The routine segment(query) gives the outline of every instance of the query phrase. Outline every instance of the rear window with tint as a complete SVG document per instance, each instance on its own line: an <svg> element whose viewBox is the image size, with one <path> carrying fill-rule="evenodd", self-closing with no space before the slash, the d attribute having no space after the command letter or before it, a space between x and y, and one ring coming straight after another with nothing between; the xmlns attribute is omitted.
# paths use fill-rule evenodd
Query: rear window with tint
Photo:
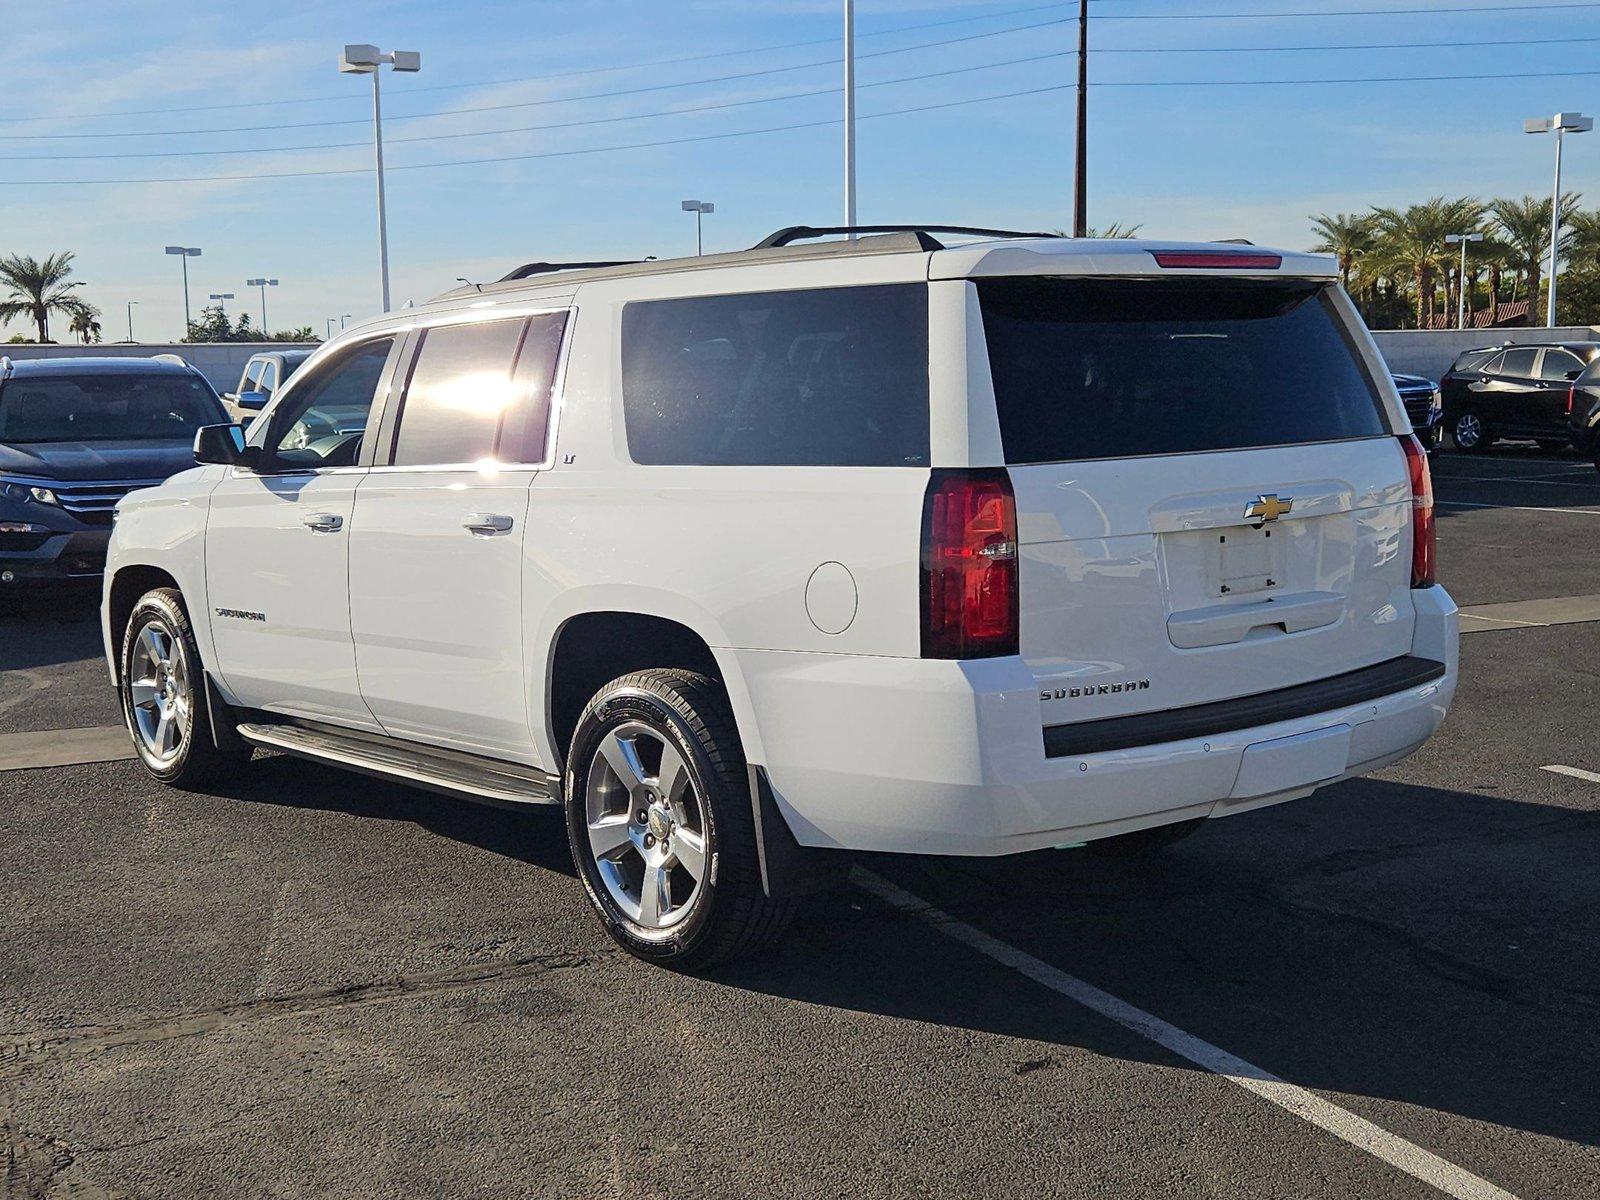
<svg viewBox="0 0 1600 1200"><path fill-rule="evenodd" d="M1184 453L1342 440L1387 434L1377 390L1332 307L1325 284L1298 281L1050 279L1030 277L978 281L1006 461L1019 464Z"/></svg>
<svg viewBox="0 0 1600 1200"><path fill-rule="evenodd" d="M624 307L621 344L625 422L630 455L641 464L917 466L929 463L927 291L923 284L903 284L633 302Z"/></svg>

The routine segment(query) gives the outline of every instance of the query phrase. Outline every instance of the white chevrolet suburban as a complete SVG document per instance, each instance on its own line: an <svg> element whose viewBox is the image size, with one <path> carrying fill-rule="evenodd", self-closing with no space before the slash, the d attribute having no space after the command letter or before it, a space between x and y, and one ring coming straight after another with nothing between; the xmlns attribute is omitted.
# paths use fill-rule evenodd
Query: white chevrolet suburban
<svg viewBox="0 0 1600 1200"><path fill-rule="evenodd" d="M1457 610L1436 580L1428 463L1371 340L1324 259L1243 245L1081 240L942 227L840 231L795 227L741 253L637 264L535 264L351 329L315 353L249 427L209 426L196 436L197 467L120 502L105 575L103 622L109 665L140 760L158 778L183 787L216 780L263 747L492 803L563 805L577 874L611 935L651 961L697 967L768 942L846 850L993 856L1080 843L1119 854L1163 844L1210 819L1292 799L1406 757L1441 724L1457 682Z"/></svg>

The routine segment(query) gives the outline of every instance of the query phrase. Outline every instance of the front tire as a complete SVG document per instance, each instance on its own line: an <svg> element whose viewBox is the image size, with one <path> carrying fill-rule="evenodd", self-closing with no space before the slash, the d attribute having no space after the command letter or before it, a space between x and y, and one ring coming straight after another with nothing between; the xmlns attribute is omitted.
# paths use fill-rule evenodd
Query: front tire
<svg viewBox="0 0 1600 1200"><path fill-rule="evenodd" d="M121 652L119 692L125 720L140 761L153 776L164 783L183 788L202 788L238 772L250 759L251 748L235 735L229 713L216 713L219 736L213 737L212 701L198 647L179 592L171 587L148 591L135 605L124 632Z"/></svg>
<svg viewBox="0 0 1600 1200"><path fill-rule="evenodd" d="M1457 416L1451 430L1454 443L1459 450L1470 453L1480 453L1486 451L1494 440L1483 420L1476 412L1470 410L1461 413Z"/></svg>
<svg viewBox="0 0 1600 1200"><path fill-rule="evenodd" d="M602 687L585 709L574 732L563 782L570 848L589 899L613 939L628 952L650 963L695 970L751 952L777 940L792 917L796 905L768 897L762 884L745 760L723 691L712 679L684 669L651 669L623 676Z"/></svg>

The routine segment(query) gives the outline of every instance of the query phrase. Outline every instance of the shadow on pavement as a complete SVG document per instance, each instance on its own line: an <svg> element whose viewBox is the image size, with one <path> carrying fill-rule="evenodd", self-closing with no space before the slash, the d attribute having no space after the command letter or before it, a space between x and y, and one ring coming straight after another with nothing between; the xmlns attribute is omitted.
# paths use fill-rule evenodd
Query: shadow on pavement
<svg viewBox="0 0 1600 1200"><path fill-rule="evenodd" d="M1600 1040L1593 1035L1600 1015L1600 816L1466 793L1364 779L1283 808L1218 822L1151 861L1114 862L1067 850L997 860L873 859L865 864L950 914L1301 1086L1402 1103L1600 1146ZM813 1003L1080 1047L1099 1054L1187 1065L924 926L912 931L870 897L853 889L823 902L784 951L720 973L727 984Z"/></svg>

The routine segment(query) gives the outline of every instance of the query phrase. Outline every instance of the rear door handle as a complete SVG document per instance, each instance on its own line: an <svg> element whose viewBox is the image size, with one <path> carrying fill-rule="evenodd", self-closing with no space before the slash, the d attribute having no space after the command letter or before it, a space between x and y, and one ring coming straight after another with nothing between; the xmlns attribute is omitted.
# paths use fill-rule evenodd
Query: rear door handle
<svg viewBox="0 0 1600 1200"><path fill-rule="evenodd" d="M509 531L513 525L513 519L509 514L469 513L462 521L462 526L477 536L490 536Z"/></svg>
<svg viewBox="0 0 1600 1200"><path fill-rule="evenodd" d="M329 513L315 513L303 516L303 524L315 532L335 532L341 530L343 523L343 517L337 514Z"/></svg>

